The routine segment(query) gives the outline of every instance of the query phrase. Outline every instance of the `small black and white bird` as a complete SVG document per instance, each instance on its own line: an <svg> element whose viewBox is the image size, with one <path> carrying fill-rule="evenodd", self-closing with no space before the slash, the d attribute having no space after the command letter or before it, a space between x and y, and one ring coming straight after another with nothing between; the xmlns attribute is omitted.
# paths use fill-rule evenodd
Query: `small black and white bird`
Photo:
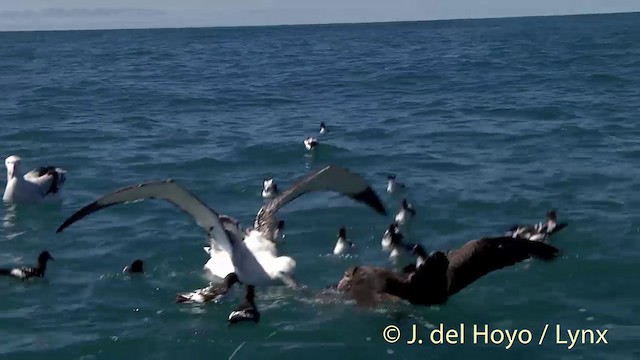
<svg viewBox="0 0 640 360"><path fill-rule="evenodd" d="M186 293L179 293L176 297L176 303L205 303L211 301L217 301L226 295L233 285L239 282L237 275L235 273L231 273L226 276L221 284L215 284L210 281L209 286Z"/></svg>
<svg viewBox="0 0 640 360"><path fill-rule="evenodd" d="M415 271L421 267L426 261L428 257L428 255L424 248L421 244L417 244L412 248L412 253L416 256L416 260L415 264L409 264L403 268L403 273L410 273Z"/></svg>
<svg viewBox="0 0 640 360"><path fill-rule="evenodd" d="M279 195L279 190L276 183L275 183L273 178L266 178L263 180L263 184L262 197L266 199L269 199Z"/></svg>
<svg viewBox="0 0 640 360"><path fill-rule="evenodd" d="M307 150L313 150L319 143L317 139L312 137L308 137L308 138L304 140L304 144Z"/></svg>
<svg viewBox="0 0 640 360"><path fill-rule="evenodd" d="M406 223L409 219L413 218L416 214L416 212L412 205L408 202L406 198L405 197L402 201L401 206L399 211L396 215L395 218L395 222L401 225Z"/></svg>
<svg viewBox="0 0 640 360"><path fill-rule="evenodd" d="M402 183L396 181L396 175L392 174L390 174L389 176L388 174L388 179L387 192L389 193L393 193L399 191L405 190L406 186Z"/></svg>
<svg viewBox="0 0 640 360"><path fill-rule="evenodd" d="M521 238L536 241L544 241L550 236L564 229L569 224L565 223L557 223L557 213L555 209L550 209L546 215L546 222L542 222L532 225L513 225L505 235L514 238Z"/></svg>
<svg viewBox="0 0 640 360"><path fill-rule="evenodd" d="M400 261L406 257L411 255L414 249L415 244L404 244L404 237L402 233L393 231L394 232L390 232L391 236L390 235L391 245L390 244L391 251L389 257L392 261L396 262Z"/></svg>
<svg viewBox="0 0 640 360"><path fill-rule="evenodd" d="M399 228L397 223L393 222L395 223L391 223L385 232L382 237L381 244L383 252L384 251L391 251L392 239L392 235L390 234L398 234L402 235Z"/></svg>
<svg viewBox="0 0 640 360"><path fill-rule="evenodd" d="M143 261L139 259L135 259L129 266L125 266L123 270L123 273L142 273L144 272L143 267Z"/></svg>
<svg viewBox="0 0 640 360"><path fill-rule="evenodd" d="M321 134L325 134L327 131L326 127L324 122L321 122L320 127L320 129L319 133Z"/></svg>
<svg viewBox="0 0 640 360"><path fill-rule="evenodd" d="M54 259L47 250L40 252L37 262L37 265L34 267L23 266L15 268L6 268L0 269L0 275L11 276L19 279L24 280L36 277L40 278L44 278L47 267L47 262Z"/></svg>
<svg viewBox="0 0 640 360"><path fill-rule="evenodd" d="M241 322L246 322L251 321L255 323L258 323L260 319L260 314L256 306L254 301L255 295L255 291L254 286L249 285L245 288L247 288L244 302L242 303L235 309L229 314L228 321L231 324L235 324Z"/></svg>
<svg viewBox="0 0 640 360"><path fill-rule="evenodd" d="M347 253L354 245L351 241L347 240L346 234L346 230L344 226L342 226L339 230L338 236L337 237L337 241L333 251L334 256L335 255L342 255Z"/></svg>

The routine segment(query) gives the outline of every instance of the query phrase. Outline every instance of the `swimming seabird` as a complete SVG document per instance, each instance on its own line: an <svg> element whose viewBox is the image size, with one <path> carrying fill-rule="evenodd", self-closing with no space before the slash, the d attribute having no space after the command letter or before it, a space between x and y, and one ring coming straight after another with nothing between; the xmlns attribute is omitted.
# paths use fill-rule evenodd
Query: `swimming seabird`
<svg viewBox="0 0 640 360"><path fill-rule="evenodd" d="M208 251L211 258L205 266L214 276L223 279L232 273L236 274L238 281L246 286L251 285L282 284L292 287L297 287L294 275L296 264L295 260L287 256L278 256L274 235L276 228L276 215L278 210L293 200L309 192L322 191L334 191L366 204L382 215L387 214L384 206L375 192L362 177L343 168L331 165L301 178L275 198L262 206L257 215L253 229L243 232L238 221L228 216L220 214L205 204L192 193L171 179L163 181L154 181L126 187L108 194L77 211L62 223L56 232L60 232L75 222L98 210L118 204L139 201L147 199L162 199L168 201L192 216L198 225L204 229L211 241L211 246Z"/></svg>
<svg viewBox="0 0 640 360"><path fill-rule="evenodd" d="M381 242L381 246L383 251L391 251L392 239L392 235L393 233L402 235L399 228L397 223L393 222L389 226L385 231L382 237Z"/></svg>
<svg viewBox="0 0 640 360"><path fill-rule="evenodd" d="M508 236L522 238L534 241L541 241L545 240L550 236L564 229L569 224L565 223L557 223L557 213L555 209L550 209L546 215L546 222L542 222L532 225L513 225L505 235Z"/></svg>
<svg viewBox="0 0 640 360"><path fill-rule="evenodd" d="M256 323L258 323L260 319L260 314L255 303L255 291L254 286L247 286L247 290L245 296L245 301L242 303L229 314L228 321L231 324L242 322L250 321Z"/></svg>
<svg viewBox="0 0 640 360"><path fill-rule="evenodd" d="M319 143L317 139L312 137L308 137L308 138L304 140L304 144L307 150L313 150Z"/></svg>
<svg viewBox="0 0 640 360"><path fill-rule="evenodd" d="M215 284L211 281L207 287L195 290L191 292L177 294L176 299L176 303L203 303L211 301L216 301L222 298L233 285L239 281L235 273L231 273L224 279L222 284Z"/></svg>
<svg viewBox="0 0 640 360"><path fill-rule="evenodd" d="M381 267L359 266L349 268L344 274L337 286L338 290L345 292L361 306L370 307L387 300L405 300L414 305L433 305L444 304L452 296L483 276L491 272L517 263L533 257L545 260L552 260L559 254L558 249L544 242L536 242L518 238L496 237L469 241L461 247L446 254L439 251L428 257L424 263L413 272L407 273L395 272Z"/></svg>
<svg viewBox="0 0 640 360"><path fill-rule="evenodd" d="M404 235L398 231L392 231L388 228L390 240L390 253L389 257L392 261L396 262L401 260L408 255L414 250L414 244L407 244L403 242Z"/></svg>
<svg viewBox="0 0 640 360"><path fill-rule="evenodd" d="M346 230L344 226L342 226L339 230L337 238L337 241L333 251L334 256L335 255L341 255L346 253L354 246L353 243L346 238Z"/></svg>
<svg viewBox="0 0 640 360"><path fill-rule="evenodd" d="M15 268L4 268L0 269L0 275L11 276L19 279L24 280L35 277L44 278L47 266L47 262L54 259L46 249L39 254L36 266L33 267L23 266Z"/></svg>
<svg viewBox="0 0 640 360"><path fill-rule="evenodd" d="M143 261L139 259L135 259L129 266L125 266L123 269L123 273L143 273Z"/></svg>
<svg viewBox="0 0 640 360"><path fill-rule="evenodd" d="M23 175L21 166L22 160L19 156L13 155L5 158L5 164L7 171L7 182L3 197L3 201L13 203L36 203L45 200L60 200L63 186L66 180L66 171L55 166L39 167L32 170Z"/></svg>
<svg viewBox="0 0 640 360"><path fill-rule="evenodd" d="M274 181L273 178L265 178L263 181L263 186L262 197L265 198L271 198L278 195L279 191L277 185Z"/></svg>
<svg viewBox="0 0 640 360"><path fill-rule="evenodd" d="M403 190L406 188L405 185L396 181L396 175L392 174L389 174L387 180L388 178L387 192L390 193L396 192L398 190Z"/></svg>
<svg viewBox="0 0 640 360"><path fill-rule="evenodd" d="M326 129L325 123L323 122L322 121L320 125L320 129L319 133L321 134L325 134L327 130Z"/></svg>
<svg viewBox="0 0 640 360"><path fill-rule="evenodd" d="M396 215L395 218L395 222L401 225L405 223L411 218L415 216L416 212L412 205L408 203L407 199L406 198L402 200L401 206L399 211Z"/></svg>
<svg viewBox="0 0 640 360"><path fill-rule="evenodd" d="M416 261L414 264L410 264L404 267L402 273L409 273L413 272L420 267L427 261L428 255L424 248L421 244L417 244L412 247L412 252L416 257Z"/></svg>

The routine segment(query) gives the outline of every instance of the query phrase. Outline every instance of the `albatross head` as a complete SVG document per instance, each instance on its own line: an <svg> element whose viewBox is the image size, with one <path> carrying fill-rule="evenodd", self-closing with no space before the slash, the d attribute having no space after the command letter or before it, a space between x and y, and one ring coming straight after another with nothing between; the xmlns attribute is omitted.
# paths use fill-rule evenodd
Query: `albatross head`
<svg viewBox="0 0 640 360"><path fill-rule="evenodd" d="M19 174L19 167L22 159L19 156L13 155L8 157L5 160L5 165L7 169L8 178L12 178L18 176Z"/></svg>
<svg viewBox="0 0 640 360"><path fill-rule="evenodd" d="M357 266L347 269L344 274L342 278L339 282L336 288L340 291L348 291L351 287L351 282L354 276L358 270L358 266Z"/></svg>

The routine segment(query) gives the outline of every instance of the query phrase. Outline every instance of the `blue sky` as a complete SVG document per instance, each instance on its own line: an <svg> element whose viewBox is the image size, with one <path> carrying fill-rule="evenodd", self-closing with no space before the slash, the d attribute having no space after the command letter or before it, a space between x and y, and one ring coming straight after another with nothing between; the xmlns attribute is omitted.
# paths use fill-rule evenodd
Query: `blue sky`
<svg viewBox="0 0 640 360"><path fill-rule="evenodd" d="M1 0L0 5L0 30L30 30L120 28L257 25L353 22L364 22L469 18L541 15L553 15L640 11L640 0L321 0L315 1L303 0L62 0Z"/></svg>

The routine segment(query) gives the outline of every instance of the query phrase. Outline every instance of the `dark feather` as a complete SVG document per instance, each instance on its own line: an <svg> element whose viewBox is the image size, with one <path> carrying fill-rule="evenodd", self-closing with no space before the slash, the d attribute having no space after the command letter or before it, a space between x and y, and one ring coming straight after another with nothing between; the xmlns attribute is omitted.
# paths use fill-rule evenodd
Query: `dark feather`
<svg viewBox="0 0 640 360"><path fill-rule="evenodd" d="M550 260L556 257L558 253L558 249L546 243L516 238L502 237L486 238L470 241L458 249L451 252L447 255L449 262L447 277L449 279L448 294L453 295L483 276L493 271L514 265L531 257L535 257L544 260Z"/></svg>
<svg viewBox="0 0 640 360"><path fill-rule="evenodd" d="M366 266L357 266L347 271L338 285L339 289L347 292L359 305L367 307L374 306L385 300L400 298L417 305L432 305L445 303L449 297L488 273L517 263L532 257L547 260L555 258L560 251L554 247L545 243L507 237L498 237L494 238L484 238L470 241L458 249L448 253L436 252L427 258L423 264L417 268L412 264L404 268L402 272L394 272L383 268Z"/></svg>

